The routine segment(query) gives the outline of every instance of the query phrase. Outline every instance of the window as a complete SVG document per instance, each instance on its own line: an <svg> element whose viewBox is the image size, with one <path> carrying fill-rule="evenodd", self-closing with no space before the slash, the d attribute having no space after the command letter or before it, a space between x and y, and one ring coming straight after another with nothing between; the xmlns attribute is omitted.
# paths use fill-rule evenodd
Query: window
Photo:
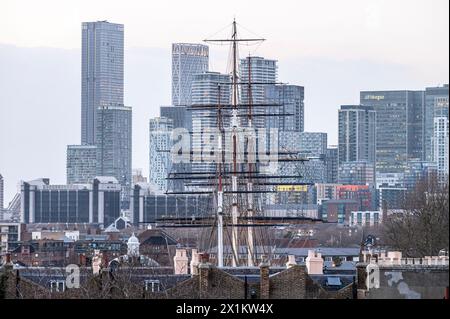
<svg viewBox="0 0 450 319"><path fill-rule="evenodd" d="M148 291L155 292L159 292L160 290L160 281L158 280L145 280L145 290Z"/></svg>
<svg viewBox="0 0 450 319"><path fill-rule="evenodd" d="M64 292L65 290L65 281L63 280L51 280L50 283L50 291L53 292Z"/></svg>
<svg viewBox="0 0 450 319"><path fill-rule="evenodd" d="M326 258L325 256L325 261L328 262L332 262L333 261L331 256L327 256Z"/></svg>

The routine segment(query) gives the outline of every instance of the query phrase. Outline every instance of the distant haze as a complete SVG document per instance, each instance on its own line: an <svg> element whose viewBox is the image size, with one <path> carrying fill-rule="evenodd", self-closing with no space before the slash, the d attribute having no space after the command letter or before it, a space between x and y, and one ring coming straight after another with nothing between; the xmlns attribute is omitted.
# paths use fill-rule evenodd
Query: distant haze
<svg viewBox="0 0 450 319"><path fill-rule="evenodd" d="M249 53L279 60L279 81L305 86L305 130L327 132L329 144L337 144L337 110L340 104L358 104L360 90L403 89L421 89L449 82L448 0L426 0L363 1L359 0L285 1L228 1L224 2L208 1L55 1L46 0L36 1L2 0L0 15L0 123L0 172L5 180L5 205L12 199L19 181L49 176L52 183L65 183L66 144L80 144L81 38L81 21L105 20L125 24L125 104L133 107L133 168L143 168L144 175L148 175L148 119L158 115L160 105L170 105L171 67L170 47L172 42L198 42L220 30L232 21L234 15L240 24L268 40L261 45L254 47L242 47L240 51L243 57ZM210 68L215 71L225 72L228 48L211 46L210 51ZM253 34L241 27L242 33ZM218 35L227 35L228 28Z"/></svg>

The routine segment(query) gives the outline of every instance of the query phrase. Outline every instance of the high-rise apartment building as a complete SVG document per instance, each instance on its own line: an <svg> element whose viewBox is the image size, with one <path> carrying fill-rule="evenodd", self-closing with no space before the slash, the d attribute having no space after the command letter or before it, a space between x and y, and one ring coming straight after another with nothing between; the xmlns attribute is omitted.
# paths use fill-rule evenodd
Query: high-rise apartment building
<svg viewBox="0 0 450 319"><path fill-rule="evenodd" d="M339 150L339 163L358 161L366 161L371 163L375 163L376 120L376 115L372 106L350 105L342 105L339 111L339 130L338 134Z"/></svg>
<svg viewBox="0 0 450 319"><path fill-rule="evenodd" d="M217 141L213 139L218 137L213 135L218 128L217 118L215 109L201 109L192 111L192 151L194 152L193 169L198 170L214 170L215 165L211 160L206 157L210 153L205 149L212 146L217 152ZM230 83L230 76L216 72L203 72L205 73L195 75L192 84L192 103L195 105L215 105L219 103L224 104L231 104L231 86L226 83ZM229 124L229 118L225 117L223 124L226 128ZM226 110L223 114L227 114ZM209 129L211 133L207 133Z"/></svg>
<svg viewBox="0 0 450 319"><path fill-rule="evenodd" d="M327 148L326 154L327 176L327 183L337 183L338 179L338 147L336 146L331 146Z"/></svg>
<svg viewBox="0 0 450 319"><path fill-rule="evenodd" d="M172 105L177 106L182 106L191 105L192 101L191 96L192 83L195 75L208 71L209 65L209 50L208 46L200 44L178 43L174 43L172 46Z"/></svg>
<svg viewBox="0 0 450 319"><path fill-rule="evenodd" d="M168 182L167 178L169 173L171 172L172 160L172 156L171 152L172 142L173 120L165 117L150 118L149 125L149 143L150 147L149 158L150 159L149 166L149 182L154 184L162 191L168 191Z"/></svg>
<svg viewBox="0 0 450 319"><path fill-rule="evenodd" d="M449 88L448 84L444 84L446 85L435 87L427 87L425 90L425 133L424 138L425 150L425 154L424 161L434 161L434 151L435 147L434 143L435 141L434 137L435 129L435 118L448 118L449 100Z"/></svg>
<svg viewBox="0 0 450 319"><path fill-rule="evenodd" d="M90 183L97 174L97 147L94 145L68 145L67 148L66 176L67 180L67 184L79 184Z"/></svg>
<svg viewBox="0 0 450 319"><path fill-rule="evenodd" d="M0 173L0 216L2 212L2 211L4 208L4 180L2 175Z"/></svg>
<svg viewBox="0 0 450 319"><path fill-rule="evenodd" d="M96 22L86 22L82 23L82 60L81 111L81 144L95 144L97 140L96 135L97 124L96 123L98 108L114 105L119 105L124 104L124 26L121 24L110 23L106 21L98 21Z"/></svg>
<svg viewBox="0 0 450 319"><path fill-rule="evenodd" d="M277 80L277 61L263 58L264 57L252 56L240 60L239 75L241 82L246 83L250 82L255 84L251 84L251 96L253 104L266 104L266 90L269 84L274 84ZM249 90L247 85L242 85L240 88L240 102L244 104L249 104ZM254 117L253 122L253 126L257 128L264 128L266 120L264 116L260 117ZM260 113L264 113L266 108L258 108ZM246 122L246 118L242 118L242 122Z"/></svg>
<svg viewBox="0 0 450 319"><path fill-rule="evenodd" d="M403 172L407 161L413 158L417 158L422 159L424 155L424 118L425 96L424 91L404 91L364 91L360 92L360 105L373 106L376 113L376 169L377 173L388 173Z"/></svg>
<svg viewBox="0 0 450 319"><path fill-rule="evenodd" d="M265 107L261 109L267 111L267 113L276 114L280 114L280 116L271 116L266 118L266 128L276 128L283 131L289 131L304 132L304 87L295 85L269 85L265 87L265 95L266 103L271 104L272 102L275 106ZM290 114L285 117L284 114Z"/></svg>
<svg viewBox="0 0 450 319"><path fill-rule="evenodd" d="M120 105L115 106L109 106L99 107L97 111L97 138L96 142L97 150L97 176L112 176L116 178L123 187L131 188L132 174L132 111L131 107Z"/></svg>

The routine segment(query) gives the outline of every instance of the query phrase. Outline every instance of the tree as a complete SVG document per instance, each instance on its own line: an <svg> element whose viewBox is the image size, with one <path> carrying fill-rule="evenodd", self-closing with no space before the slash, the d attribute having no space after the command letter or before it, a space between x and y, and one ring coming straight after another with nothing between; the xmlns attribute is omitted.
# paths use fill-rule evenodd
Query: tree
<svg viewBox="0 0 450 319"><path fill-rule="evenodd" d="M446 185L439 183L436 176L432 175L424 178L417 183L414 189L406 194L404 205L403 203L404 213L390 215L384 223L383 235L385 243L391 248L400 250L408 257L413 257L436 256L442 248L448 250L449 244L449 190L448 177Z"/></svg>

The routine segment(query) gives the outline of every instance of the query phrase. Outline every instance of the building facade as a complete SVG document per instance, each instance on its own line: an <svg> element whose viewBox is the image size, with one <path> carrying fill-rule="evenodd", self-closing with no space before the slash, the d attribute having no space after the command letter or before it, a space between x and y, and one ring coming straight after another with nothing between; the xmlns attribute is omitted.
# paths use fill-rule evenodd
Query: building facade
<svg viewBox="0 0 450 319"><path fill-rule="evenodd" d="M149 143L150 147L149 160L150 158L149 167L149 182L154 184L162 191L167 191L168 187L168 182L167 178L169 173L171 172L172 160L171 152L172 142L173 120L165 117L150 118L149 125Z"/></svg>
<svg viewBox="0 0 450 319"><path fill-rule="evenodd" d="M379 226L382 222L382 214L378 211L353 211L355 212L351 212L350 225L351 226L370 227L374 227Z"/></svg>
<svg viewBox="0 0 450 319"><path fill-rule="evenodd" d="M0 217L2 217L2 212L4 208L4 180L2 175L0 173Z"/></svg>
<svg viewBox="0 0 450 319"><path fill-rule="evenodd" d="M266 90L270 84L275 84L277 80L278 70L277 61L256 56L240 59L239 72L239 77L241 82L246 83L250 82L255 84L251 84L251 102L254 104L266 104ZM240 85L240 103L247 104L249 103L249 94L248 85ZM266 120L264 116L260 117L255 117L253 120L253 127L258 128L262 128L266 127ZM260 107L258 112L264 113L265 109ZM241 121L246 122L245 117Z"/></svg>
<svg viewBox="0 0 450 319"><path fill-rule="evenodd" d="M266 109L266 113L275 114L281 114L280 116L271 116L266 118L266 128L276 128L282 131L289 131L304 132L304 87L295 85L267 85L265 89L265 103L274 104L273 106L266 107L262 107L261 112ZM282 114L289 114L289 116L283 116ZM243 103L247 103L244 100ZM255 108L258 110L261 108Z"/></svg>
<svg viewBox="0 0 450 319"><path fill-rule="evenodd" d="M376 135L375 137L376 119L375 112L372 106L350 105L342 105L339 111L339 131L338 135L339 147L339 163L358 161L366 161L370 163L375 163L375 147Z"/></svg>
<svg viewBox="0 0 450 319"><path fill-rule="evenodd" d="M191 87L195 75L208 71L209 65L209 50L208 46L200 44L178 43L174 43L172 46L172 106L187 106L192 104L191 95Z"/></svg>
<svg viewBox="0 0 450 319"><path fill-rule="evenodd" d="M67 148L66 176L67 180L67 184L82 184L91 182L97 174L97 147L94 145L68 145Z"/></svg>
<svg viewBox="0 0 450 319"><path fill-rule="evenodd" d="M434 151L436 148L435 141L438 145L440 143L436 139L440 139L436 135L436 123L435 125L436 118L448 118L449 98L449 87L447 83L445 85L437 87L427 87L425 90L425 154L424 161L431 161L435 160Z"/></svg>
<svg viewBox="0 0 450 319"><path fill-rule="evenodd" d="M130 210L132 223L136 225L151 224L156 223L157 219L165 217L180 218L186 218L186 220L190 220L196 216L204 216L213 211L212 202L212 197L208 195L199 195L195 194L189 195L174 195L156 194L151 189L150 185L141 183L134 185L131 195L131 206Z"/></svg>
<svg viewBox="0 0 450 319"><path fill-rule="evenodd" d="M354 162L348 162L340 163L338 171L338 182L342 184L355 185L375 185L375 164L364 161L356 161Z"/></svg>
<svg viewBox="0 0 450 319"><path fill-rule="evenodd" d="M82 144L89 144L93 145L97 142L96 133L97 126L96 121L98 108L111 105L123 104L124 90L124 26L121 24L110 23L106 21L98 21L96 22L86 22L82 23L82 54L81 117L81 138Z"/></svg>
<svg viewBox="0 0 450 319"><path fill-rule="evenodd" d="M424 118L425 96L424 91L364 91L360 92L360 105L372 106L376 113L376 171L382 173L400 173L404 170L406 163L409 159L415 158L422 159L425 153L424 140Z"/></svg>
<svg viewBox="0 0 450 319"><path fill-rule="evenodd" d="M97 111L98 115L97 126L97 176L114 176L124 188L131 188L132 172L132 112L131 107L120 105L112 106L99 107Z"/></svg>
<svg viewBox="0 0 450 319"><path fill-rule="evenodd" d="M121 186L114 177L97 177L89 184L61 185L50 185L49 179L40 179L27 182L21 181L21 223L31 224L36 223L91 223L103 225L109 225L120 216L120 198Z"/></svg>
<svg viewBox="0 0 450 319"><path fill-rule="evenodd" d="M337 183L338 181L338 147L328 147L326 153L327 176L327 183Z"/></svg>
<svg viewBox="0 0 450 319"><path fill-rule="evenodd" d="M209 153L207 148L211 148L217 151L217 142L214 138L218 137L214 134L218 131L217 114L216 109L211 106L211 110L207 109L199 109L192 112L192 138L191 151L193 151L193 157L192 164L193 170L200 171L215 171L215 164L212 159L208 158ZM201 105L210 106L220 104L231 104L231 86L228 84L231 80L229 75L218 73L220 72L203 72L205 73L195 75L192 84L192 101L193 105ZM229 118L224 117L223 127L227 128L229 125ZM225 110L224 115L230 113Z"/></svg>

